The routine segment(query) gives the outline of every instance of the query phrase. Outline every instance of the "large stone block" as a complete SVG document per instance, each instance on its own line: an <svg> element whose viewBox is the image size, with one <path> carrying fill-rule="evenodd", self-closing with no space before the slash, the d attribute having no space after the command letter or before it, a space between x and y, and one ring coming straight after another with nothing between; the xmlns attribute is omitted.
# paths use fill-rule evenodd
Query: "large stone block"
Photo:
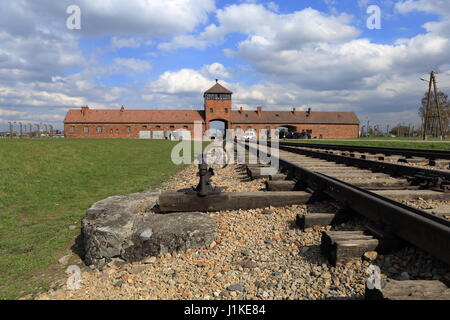
<svg viewBox="0 0 450 320"><path fill-rule="evenodd" d="M149 256L154 256L160 253L181 252L191 248L196 248L209 245L213 240L217 227L215 221L210 217L199 212L181 213L157 214L153 210L157 202L160 192L155 190L124 196L114 196L98 202L88 209L86 215L82 221L82 231L84 239L85 255L85 262L90 265L92 264L100 267L106 264L114 258L119 258L129 262L139 261Z"/></svg>

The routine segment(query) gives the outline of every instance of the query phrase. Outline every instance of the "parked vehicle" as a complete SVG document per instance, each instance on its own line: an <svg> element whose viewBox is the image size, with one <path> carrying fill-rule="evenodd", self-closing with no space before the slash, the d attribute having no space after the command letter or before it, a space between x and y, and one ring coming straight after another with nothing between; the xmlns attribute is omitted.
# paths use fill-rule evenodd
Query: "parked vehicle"
<svg viewBox="0 0 450 320"><path fill-rule="evenodd" d="M255 131L249 130L250 131L246 131L242 137L242 139L247 140L252 140L257 138Z"/></svg>

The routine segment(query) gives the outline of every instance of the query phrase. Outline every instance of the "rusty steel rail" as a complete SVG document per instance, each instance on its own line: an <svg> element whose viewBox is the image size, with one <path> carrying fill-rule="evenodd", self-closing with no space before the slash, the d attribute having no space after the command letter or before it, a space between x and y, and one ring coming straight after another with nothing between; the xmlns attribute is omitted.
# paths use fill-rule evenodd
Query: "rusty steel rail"
<svg viewBox="0 0 450 320"><path fill-rule="evenodd" d="M310 148L323 149L345 151L366 153L375 154L395 155L399 155L407 157L422 157L430 160L445 159L450 160L450 151L436 150L423 150L415 149L399 148L377 147L358 146L350 145L319 144L309 143L283 142L280 141L280 146L305 147Z"/></svg>
<svg viewBox="0 0 450 320"><path fill-rule="evenodd" d="M424 187L439 191L450 191L450 172L441 171L403 165L385 162L369 160L340 155L305 149L301 149L280 144L280 150L288 151L294 153L310 156L338 163L357 167L363 169L367 169L376 172L386 173L395 177L404 177L411 181L415 185L425 184Z"/></svg>
<svg viewBox="0 0 450 320"><path fill-rule="evenodd" d="M386 228L397 236L405 241L422 249L444 262L450 265L450 221L430 214L418 209L403 204L361 188L352 185L331 177L312 171L286 160L279 158L279 162L284 171L289 171L290 175L307 185L311 190L322 192L334 199L341 202L359 214L364 216L378 225ZM247 145L246 145L247 149L255 149ZM254 153L255 150L248 150Z"/></svg>

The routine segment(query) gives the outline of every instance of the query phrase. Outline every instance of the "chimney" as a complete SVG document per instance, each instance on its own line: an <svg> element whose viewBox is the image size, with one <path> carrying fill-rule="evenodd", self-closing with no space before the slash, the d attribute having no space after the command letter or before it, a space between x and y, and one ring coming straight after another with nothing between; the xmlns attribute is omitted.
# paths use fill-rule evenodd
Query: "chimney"
<svg viewBox="0 0 450 320"><path fill-rule="evenodd" d="M125 109L123 105L122 105L120 109L120 112L124 112Z"/></svg>
<svg viewBox="0 0 450 320"><path fill-rule="evenodd" d="M243 111L243 107L241 105L239 112L242 113Z"/></svg>
<svg viewBox="0 0 450 320"><path fill-rule="evenodd" d="M306 116L309 117L311 113L311 108L308 108L307 113L306 111Z"/></svg>
<svg viewBox="0 0 450 320"><path fill-rule="evenodd" d="M293 108L292 111L293 114L295 114L296 108Z"/></svg>
<svg viewBox="0 0 450 320"><path fill-rule="evenodd" d="M81 108L81 112L83 116L86 114L89 109L90 108L86 105L87 106L82 106Z"/></svg>
<svg viewBox="0 0 450 320"><path fill-rule="evenodd" d="M262 107L260 106L258 106L257 109L257 114L260 115L261 115L262 111Z"/></svg>

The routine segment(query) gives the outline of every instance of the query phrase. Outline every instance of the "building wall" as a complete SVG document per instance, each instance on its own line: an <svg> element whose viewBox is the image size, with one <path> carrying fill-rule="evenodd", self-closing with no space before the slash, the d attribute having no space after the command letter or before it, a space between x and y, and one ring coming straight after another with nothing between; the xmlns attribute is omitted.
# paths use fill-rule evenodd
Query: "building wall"
<svg viewBox="0 0 450 320"><path fill-rule="evenodd" d="M269 129L270 130L274 130L280 127L291 127L297 132L302 132L302 130L312 130L311 138L321 138L325 139L330 138L358 138L359 134L359 125L355 124L246 124L232 123L229 128L236 130L239 126L244 132L250 128L254 129L259 135L259 130Z"/></svg>
<svg viewBox="0 0 450 320"><path fill-rule="evenodd" d="M163 132L173 131L180 129L191 131L191 137L194 137L194 124L172 124L168 123L162 124L127 124L64 124L65 132L65 136L68 138L126 138L139 139L139 131L165 131ZM102 127L102 132L100 133L96 131L98 127ZM84 132L84 127L88 127L88 133ZM130 127L131 132L127 132L127 127ZM71 132L71 127L74 127L74 132Z"/></svg>
<svg viewBox="0 0 450 320"><path fill-rule="evenodd" d="M205 120L207 125L207 129L209 129L209 125L211 121L218 120L224 120L226 124L225 128L230 125L231 119L231 100L205 100Z"/></svg>
<svg viewBox="0 0 450 320"><path fill-rule="evenodd" d="M194 137L194 124L173 124L168 123L164 124L65 124L65 133L67 138L130 138L139 139L139 131L174 131L178 129L187 130L191 132L191 137ZM250 128L254 130L259 134L259 130L269 129L274 130L280 127L291 127L297 132L312 130L311 138L358 138L359 129L359 125L355 124L346 125L346 124L293 124L247 124L231 123L228 128L236 130L239 126L244 132ZM103 127L103 133L97 133L97 127ZM90 128L88 133L84 133L84 127ZM130 127L131 132L129 134L125 128ZM72 126L75 128L73 133L69 130Z"/></svg>

